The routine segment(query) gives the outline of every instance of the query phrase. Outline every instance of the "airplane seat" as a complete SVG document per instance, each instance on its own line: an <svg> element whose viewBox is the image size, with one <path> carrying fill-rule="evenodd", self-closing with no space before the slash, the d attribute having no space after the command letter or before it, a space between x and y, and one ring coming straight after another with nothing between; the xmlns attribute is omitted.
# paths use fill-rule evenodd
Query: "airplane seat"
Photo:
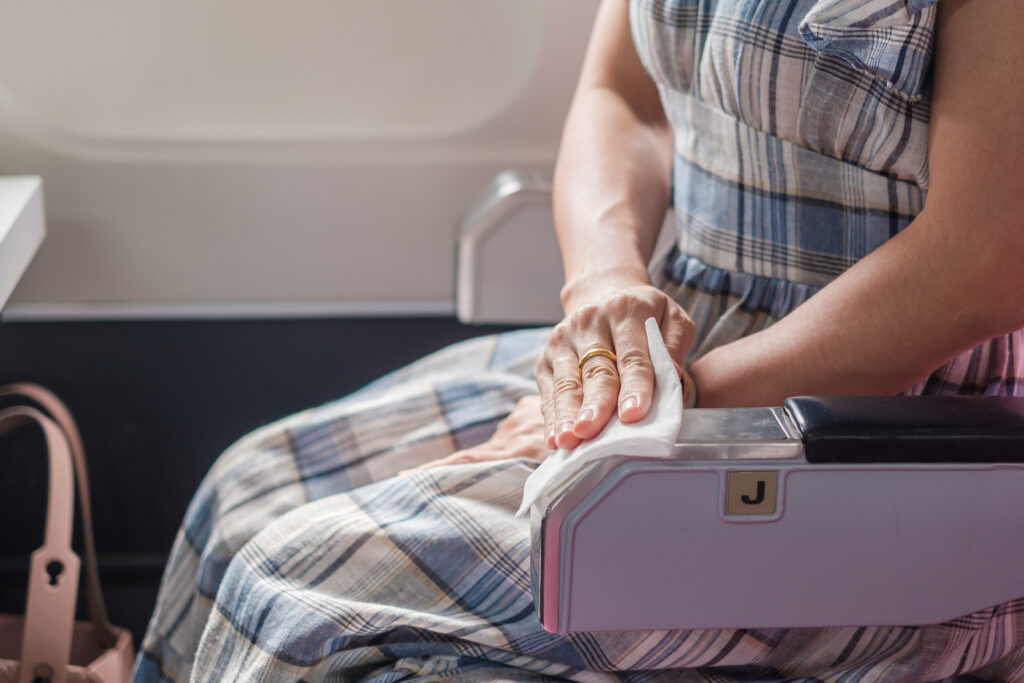
<svg viewBox="0 0 1024 683"><path fill-rule="evenodd" d="M1024 497L1024 399L1004 397L795 397L779 408L687 409L671 459L614 457L592 463L531 511L532 543L531 571L536 608L544 627L552 632L665 629L916 625L938 623L1024 596Z"/></svg>

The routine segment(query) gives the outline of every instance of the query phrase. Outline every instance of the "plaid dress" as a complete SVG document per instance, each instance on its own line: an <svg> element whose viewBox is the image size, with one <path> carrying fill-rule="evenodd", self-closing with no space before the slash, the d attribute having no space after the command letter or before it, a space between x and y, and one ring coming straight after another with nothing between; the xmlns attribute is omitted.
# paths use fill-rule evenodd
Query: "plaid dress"
<svg viewBox="0 0 1024 683"><path fill-rule="evenodd" d="M529 591L529 523L512 516L534 463L521 459L452 466L397 477L396 472L486 440L520 397L535 391L531 371L548 332L529 330L460 343L396 372L344 399L284 419L245 437L221 456L197 491L176 540L136 669L137 681L545 681L868 681L1024 680L1024 600L1000 605L939 625L924 627L663 631L553 635L540 628ZM675 204L680 240L660 270L660 285L684 305L699 326L695 355L768 326L800 304L845 268L907 225L922 206L927 188L927 134L934 0L634 0L630 12L637 51L661 88L664 107L676 129ZM991 341L948 363L910 393L1024 394L1021 332Z"/></svg>

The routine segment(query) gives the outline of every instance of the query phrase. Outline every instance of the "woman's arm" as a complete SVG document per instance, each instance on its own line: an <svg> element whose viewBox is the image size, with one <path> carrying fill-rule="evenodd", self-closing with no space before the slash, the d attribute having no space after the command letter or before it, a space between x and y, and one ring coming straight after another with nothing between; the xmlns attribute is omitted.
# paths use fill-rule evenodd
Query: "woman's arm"
<svg viewBox="0 0 1024 683"><path fill-rule="evenodd" d="M626 422L641 419L649 409L653 379L643 322L649 316L657 317L672 356L681 365L693 338L693 325L682 309L650 284L647 265L669 202L671 183L672 133L661 107L658 91L635 53L629 29L627 0L604 0L599 10L579 83L567 119L555 173L554 203L555 221L567 279L561 296L566 317L555 329L537 368L548 445L570 447L600 431L618 404L619 416ZM576 369L580 357L594 347L604 347L618 354L618 363L602 356L586 362L581 378Z"/></svg>
<svg viewBox="0 0 1024 683"><path fill-rule="evenodd" d="M646 267L669 201L672 152L672 132L662 110L657 89L637 57L629 33L628 1L605 0L600 7L579 81L565 125L555 173L554 196L555 225L562 251L567 285L563 291L563 302L570 310L574 300L584 295L588 282L617 272L631 281L649 282Z"/></svg>
<svg viewBox="0 0 1024 683"><path fill-rule="evenodd" d="M1024 78L1023 4L1018 0L945 0L939 6L929 151L931 181L925 208L905 230L871 253L771 328L711 351L691 366L703 406L776 405L789 396L803 394L892 394L912 386L949 359L993 337L1024 327Z"/></svg>

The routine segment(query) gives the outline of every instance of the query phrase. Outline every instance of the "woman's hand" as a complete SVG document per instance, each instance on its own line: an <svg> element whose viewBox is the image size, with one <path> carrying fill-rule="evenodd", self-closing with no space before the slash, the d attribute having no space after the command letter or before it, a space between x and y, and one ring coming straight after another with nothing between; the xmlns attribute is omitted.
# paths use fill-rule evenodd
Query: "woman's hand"
<svg viewBox="0 0 1024 683"><path fill-rule="evenodd" d="M653 393L654 375L644 323L649 316L657 320L668 350L681 375L685 357L695 337L695 326L683 309L664 293L643 279L635 278L616 282L609 278L589 287L576 282L563 294L568 314L553 330L536 367L546 442L549 448L574 448L583 440L597 435L616 411L624 423L637 422L649 412ZM616 362L605 356L593 356L579 369L579 359L595 347L610 350L617 356Z"/></svg>
<svg viewBox="0 0 1024 683"><path fill-rule="evenodd" d="M413 472L440 466L525 457L532 460L542 461L551 451L547 446L543 437L543 424L539 397L534 394L521 399L506 419L499 424L493 436L487 441L479 445L456 452L449 456L432 461L403 472Z"/></svg>

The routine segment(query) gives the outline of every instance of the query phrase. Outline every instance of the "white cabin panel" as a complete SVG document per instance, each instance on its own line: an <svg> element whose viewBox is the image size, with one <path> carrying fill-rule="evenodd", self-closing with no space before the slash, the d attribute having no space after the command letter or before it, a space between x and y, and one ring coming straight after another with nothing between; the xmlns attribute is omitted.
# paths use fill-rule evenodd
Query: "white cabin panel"
<svg viewBox="0 0 1024 683"><path fill-rule="evenodd" d="M48 1L28 4L0 0L5 14L0 43L0 174L40 174L45 188L48 236L7 307L6 318L140 316L223 314L444 313L454 313L456 241L461 220L494 177L504 171L550 174L596 8L597 0L540 0L510 3L448 0L402 4L402 15L371 3L314 2L298 5L182 2L162 5L109 2L107 11Z"/></svg>

